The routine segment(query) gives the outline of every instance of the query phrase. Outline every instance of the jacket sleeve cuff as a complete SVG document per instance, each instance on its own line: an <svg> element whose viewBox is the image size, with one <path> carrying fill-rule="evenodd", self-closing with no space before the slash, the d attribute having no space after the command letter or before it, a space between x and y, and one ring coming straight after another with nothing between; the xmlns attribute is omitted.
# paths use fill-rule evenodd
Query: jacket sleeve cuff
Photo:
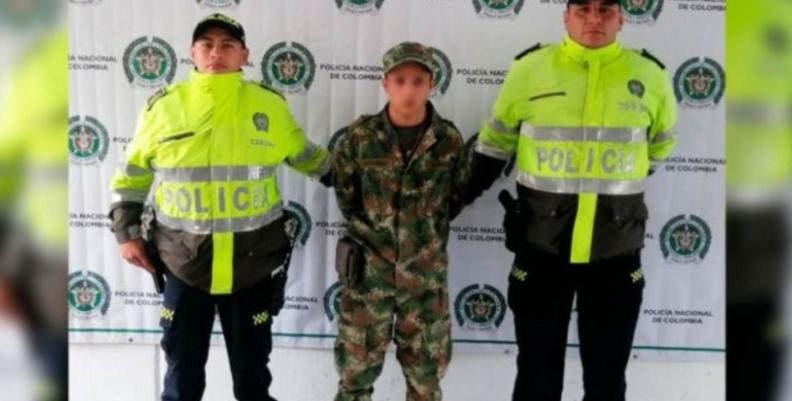
<svg viewBox="0 0 792 401"><path fill-rule="evenodd" d="M135 202L119 202L111 205L109 217L112 222L110 228L119 244L138 238L142 237L141 216L143 209L143 204Z"/></svg>
<svg viewBox="0 0 792 401"><path fill-rule="evenodd" d="M121 244L142 237L142 230L140 225L132 225L122 229L113 231L115 237L118 244Z"/></svg>

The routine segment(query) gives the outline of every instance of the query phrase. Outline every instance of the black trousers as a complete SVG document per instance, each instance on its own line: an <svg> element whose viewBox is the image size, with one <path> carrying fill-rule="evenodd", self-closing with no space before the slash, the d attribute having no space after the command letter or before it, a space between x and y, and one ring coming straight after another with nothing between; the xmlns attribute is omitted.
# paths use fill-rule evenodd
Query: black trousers
<svg viewBox="0 0 792 401"><path fill-rule="evenodd" d="M778 328L784 325L784 303L788 271L789 241L788 213L785 205L770 205L760 208L745 209L733 208L726 211L726 349L726 401L770 401L779 399L781 386L784 382L785 360L788 346L786 336L780 335Z"/></svg>
<svg viewBox="0 0 792 401"><path fill-rule="evenodd" d="M165 353L168 366L164 381L162 401L194 401L201 400L205 387L205 366L208 356L212 328L216 311L219 315L232 373L234 397L241 401L276 401L268 394L272 377L267 365L272 347L271 325L272 318L267 311L270 298L270 284L266 282L248 289L228 295L216 296L191 286L167 273L161 322L164 332L161 345Z"/></svg>
<svg viewBox="0 0 792 401"><path fill-rule="evenodd" d="M518 370L512 401L560 401L563 388L565 354L567 349L568 327L575 297L585 395L582 401L625 401L626 384L625 373L630 354L645 284L641 267L639 253L588 264L571 264L556 256L534 251L524 251L515 259L515 266L509 278L508 303L515 316L516 337L519 351L517 361Z"/></svg>

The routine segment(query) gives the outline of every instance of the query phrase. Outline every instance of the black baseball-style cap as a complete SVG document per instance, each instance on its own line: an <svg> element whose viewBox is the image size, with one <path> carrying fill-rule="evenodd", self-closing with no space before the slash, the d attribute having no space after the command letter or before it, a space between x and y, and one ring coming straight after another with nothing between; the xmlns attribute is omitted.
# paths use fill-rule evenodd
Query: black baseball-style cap
<svg viewBox="0 0 792 401"><path fill-rule="evenodd" d="M197 25L193 33L193 44L208 30L212 28L220 28L225 30L234 38L241 42L243 47L246 47L244 29L240 23L232 18L220 13L216 13L208 16L201 20Z"/></svg>
<svg viewBox="0 0 792 401"><path fill-rule="evenodd" d="M566 5L582 5L590 3L593 0L568 0ZM603 5L615 5L620 4L620 0L602 0Z"/></svg>

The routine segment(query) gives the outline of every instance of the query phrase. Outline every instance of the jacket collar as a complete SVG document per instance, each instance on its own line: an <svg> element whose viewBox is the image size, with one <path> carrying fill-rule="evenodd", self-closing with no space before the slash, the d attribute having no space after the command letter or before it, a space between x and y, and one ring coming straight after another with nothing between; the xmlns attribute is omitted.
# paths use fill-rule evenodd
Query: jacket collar
<svg viewBox="0 0 792 401"><path fill-rule="evenodd" d="M430 100L427 104L427 115L430 122L426 132L422 135L410 160L410 162L423 156L438 140L438 129L443 121ZM398 142L397 133L389 118L388 111L389 103L381 111L382 118L387 136L390 138L391 146L399 147ZM401 155L400 150L397 154Z"/></svg>
<svg viewBox="0 0 792 401"><path fill-rule="evenodd" d="M202 89L209 89L220 94L224 94L234 92L241 87L243 80L243 75L242 71L219 74L210 74L198 72L195 68L190 73L189 81Z"/></svg>
<svg viewBox="0 0 792 401"><path fill-rule="evenodd" d="M562 52L574 60L581 62L596 62L603 64L618 58L623 53L623 46L617 41L598 49L589 49L576 42L568 35L567 35L561 44Z"/></svg>

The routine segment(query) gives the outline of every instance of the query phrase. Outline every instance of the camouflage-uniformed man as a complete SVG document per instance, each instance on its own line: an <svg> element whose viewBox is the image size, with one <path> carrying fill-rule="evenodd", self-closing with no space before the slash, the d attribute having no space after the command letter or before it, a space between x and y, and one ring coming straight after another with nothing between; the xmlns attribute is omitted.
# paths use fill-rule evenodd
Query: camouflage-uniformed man
<svg viewBox="0 0 792 401"><path fill-rule="evenodd" d="M350 126L335 148L333 167L338 204L348 223L348 241L359 249L360 262L351 269L358 270L357 279L342 276L341 309L335 353L340 379L337 401L370 401L374 382L382 370L386 349L394 333L398 359L403 369L407 384L407 401L441 400L440 383L451 357L450 328L447 287L447 244L450 222L463 209L462 197L468 174L467 158L463 156L464 141L452 123L440 117L428 99L434 86L434 64L431 51L421 44L406 42L391 48L383 57L384 73L383 85L390 102L379 114L362 116Z"/></svg>

